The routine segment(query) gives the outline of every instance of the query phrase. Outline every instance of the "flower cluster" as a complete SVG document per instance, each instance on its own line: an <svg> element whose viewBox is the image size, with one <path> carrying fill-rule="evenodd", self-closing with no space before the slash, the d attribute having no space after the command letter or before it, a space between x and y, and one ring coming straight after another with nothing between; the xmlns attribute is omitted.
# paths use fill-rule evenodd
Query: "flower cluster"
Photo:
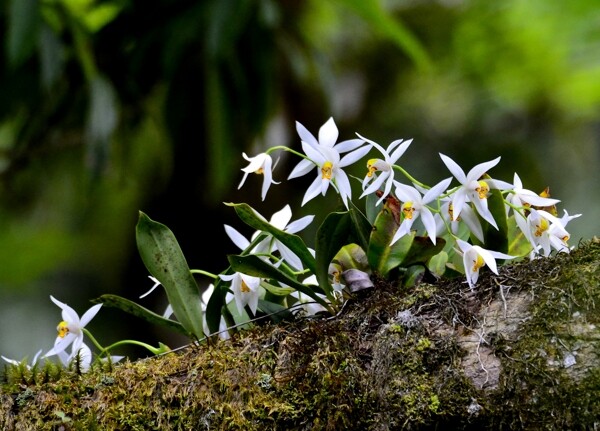
<svg viewBox="0 0 600 431"><path fill-rule="evenodd" d="M87 336L99 350L98 360L116 362L123 357L108 354L113 348L128 343L140 345L157 354L169 349L161 342L158 349L133 340L124 340L105 348L98 343L85 327L101 308L102 303L119 308L156 324L164 325L196 340L216 334L226 340L236 328L249 326L259 319L268 317L276 321L297 316L333 315L343 305L346 294L373 287L371 277L376 274L407 288L414 284L420 273L428 271L436 276L462 274L470 289L474 289L484 266L497 275L499 261L550 256L554 252L569 252L567 224L581 214L559 216L555 207L560 201L549 196L548 189L539 194L524 188L520 177L515 173L511 184L489 175L500 161L500 157L476 165L466 172L446 154L439 154L450 175L432 186L415 179L399 162L414 141L400 139L392 141L387 148L359 134L353 139L338 141L339 131L332 117L319 130L318 139L300 123L295 123L303 152L284 146L275 146L253 157L242 155L248 163L242 170L241 188L252 174L262 175L261 199L265 200L270 188L282 182L274 180L276 166L272 154L283 150L301 158L286 179L293 179L313 173L314 178L303 195L301 206L321 195L339 197L340 210L330 213L320 222L314 242L310 248L299 234L315 221L315 214L293 220L291 206L287 204L268 219L245 203L229 203L241 220L256 232L248 239L232 226L224 225L225 233L240 250L240 254L228 256L229 266L219 274L190 268L171 230L141 213L136 229L138 250L154 284L143 298L160 286L164 287L169 304L161 316L127 299L105 294L80 318L71 307L51 297L63 313L54 347L42 357L57 356L65 366L77 359L80 369L87 370L92 362L92 352L83 340ZM368 156L364 178L354 178L345 170ZM361 190L359 200L364 200L364 211L359 209L352 199L352 179ZM201 292L196 282L197 275L211 278L207 287Z"/></svg>
<svg viewBox="0 0 600 431"><path fill-rule="evenodd" d="M190 272L211 277L210 289L204 293L200 308L192 310L180 300L188 297L195 285L193 279L186 288L167 277L158 280L165 288L175 315L191 335L198 337L217 333L225 339L230 335L226 329L241 326L264 316L333 313L343 302L343 292L371 287L370 278L374 273L389 278L404 274L401 284L410 286L419 271L428 271L442 277L448 268L463 274L469 287L474 289L484 266L498 275L498 261L548 256L553 252L569 252L567 223L581 214L557 217L556 210L557 199L550 198L547 190L539 194L525 188L516 172L512 184L493 177L489 173L500 161L500 157L476 165L466 172L446 154L439 156L451 175L431 187L413 177L398 162L414 141L399 139L391 142L387 148L359 134L356 138L339 141L339 132L332 117L319 130L317 138L300 123L295 123L303 152L284 146L276 146L252 157L243 152L247 165L242 168L243 176L238 188L242 188L252 174L262 175L261 197L264 202L271 187L282 183L276 179L274 151L286 151L301 158L288 175L287 181L313 173L314 178L304 193L301 206L321 195L339 197L342 210L330 214L320 223L313 248L308 246L298 234L317 219L314 215L306 215L292 222L291 206L287 204L268 219L245 203L230 204L244 223L256 230L250 238L246 238L232 226L224 225L226 234L241 251L239 255L227 257L231 265L218 276L198 269ZM138 224L138 243L144 262L151 273L160 278L161 273L150 258L165 248L149 242L149 237L167 228L142 215ZM364 178L354 178L345 170L369 155ZM352 179L362 191L359 199L365 200L365 212L359 210L352 199ZM163 256L182 272L188 271L181 256ZM188 322L204 321L201 332Z"/></svg>
<svg viewBox="0 0 600 431"><path fill-rule="evenodd" d="M309 173L313 168L317 168L317 176L305 194L302 205L320 193L324 196L330 184L339 193L346 208L351 197L351 190L347 175L342 169L357 161L375 147L380 157L369 159L366 164L367 172L363 180L361 198L377 193L378 199L375 205L380 205L389 195L401 202L401 221L390 245L410 233L414 223L420 217L425 232L435 246L437 236L446 230L455 241L459 251L463 255L464 269L469 285L473 288L476 283L479 269L487 264L493 272L498 272L493 259L511 259L515 257L498 251L487 250L477 245L472 245L460 238L458 232L461 221L467 227L468 233L478 241L484 243L482 222L500 230L488 203L491 190L501 191L507 213L512 212L516 224L531 246L530 258L540 255L549 256L552 249L562 252L569 252L567 223L581 214L570 216L565 209L563 218L559 218L547 210L555 211L555 206L559 201L523 188L522 182L515 172L513 184L486 176L488 172L500 162L500 156L493 160L476 165L467 173L447 155L439 154L452 176L430 187L412 178L401 166L396 164L413 140L395 140L385 149L374 141L357 134L359 138L336 143L339 132L332 117L320 129L318 141L302 124L297 123L297 131L301 139L304 157L289 176L288 180ZM270 150L251 158L244 156L251 163L242 171L264 174L262 195L263 201L271 184L279 184L272 179ZM396 179L395 173L401 173L411 184L405 184ZM449 188L453 178L458 182L458 186ZM341 153L351 152L342 158ZM240 188L246 179L245 175Z"/></svg>

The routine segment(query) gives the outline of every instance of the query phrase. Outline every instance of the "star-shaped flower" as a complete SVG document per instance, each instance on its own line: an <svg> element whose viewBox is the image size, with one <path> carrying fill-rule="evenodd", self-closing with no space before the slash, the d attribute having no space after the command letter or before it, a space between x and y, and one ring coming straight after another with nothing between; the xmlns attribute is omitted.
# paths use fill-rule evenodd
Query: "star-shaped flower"
<svg viewBox="0 0 600 431"><path fill-rule="evenodd" d="M414 187L396 182L395 196L403 203L401 207L403 219L391 242L392 245L403 236L410 233L412 225L420 216L423 224L433 244L436 244L436 239L437 231L434 216L427 204L439 198L442 193L446 190L452 179L451 177L441 181L426 192L424 196Z"/></svg>
<svg viewBox="0 0 600 431"><path fill-rule="evenodd" d="M543 197L530 190L524 189L521 179L516 172L514 175L514 183L509 195L508 201L514 206L513 211L517 225L522 232L529 238L530 233L527 224L526 216L524 212L515 208L529 209L532 206L545 207L549 207L559 202L560 200Z"/></svg>
<svg viewBox="0 0 600 431"><path fill-rule="evenodd" d="M495 180L480 180L480 177L490 169L498 164L501 158L499 157L493 160L476 165L466 175L459 165L450 158L440 153L443 162L461 185L453 194L452 199L453 212L454 220L458 219L465 204L469 201L473 203L477 211L486 221L497 229L499 229L488 207L487 196L491 187L501 189L509 188L513 186L503 181Z"/></svg>
<svg viewBox="0 0 600 431"><path fill-rule="evenodd" d="M385 183L384 191L375 205L379 205L391 191L394 181L394 171L393 166L409 147L412 142L412 139L405 141L401 139L393 141L388 147L387 150L375 142L363 137L357 133L358 136L368 142L380 151L384 158L375 158L367 160L367 167L368 171L362 183L363 192L360 198L375 192Z"/></svg>
<svg viewBox="0 0 600 431"><path fill-rule="evenodd" d="M495 259L512 259L515 257L506 254L485 249L479 246L474 246L465 241L458 239L456 239L457 244L463 254L463 263L468 284L472 290L474 288L479 276L479 270L486 265L497 275L498 275L497 265Z"/></svg>
<svg viewBox="0 0 600 431"><path fill-rule="evenodd" d="M230 289L235 300L239 313L242 314L246 305L248 305L252 313L255 314L258 306L258 301L260 294L259 288L261 280L260 278L237 272L230 275L219 274L220 278L226 281L231 281ZM227 298L226 302L230 302Z"/></svg>
<svg viewBox="0 0 600 431"><path fill-rule="evenodd" d="M574 218L581 216L581 214L570 216L565 209L565 215L561 218L556 217L544 210L539 210L531 209L527 219L527 223L529 230L528 238L532 244L536 253L540 248L545 256L549 256L553 248L560 252L569 252L570 250L567 241L571 238L565 227L568 222Z"/></svg>
<svg viewBox="0 0 600 431"><path fill-rule="evenodd" d="M469 205L463 206L460 217L454 218L453 213L452 200L448 197L442 198L442 204L440 208L440 212L435 214L434 217L437 229L437 235L442 235L447 229L448 224L452 234L457 235L459 230L460 223L464 223L468 228L471 234L473 234L479 241L484 242L483 230L479 219Z"/></svg>
<svg viewBox="0 0 600 431"><path fill-rule="evenodd" d="M299 162L288 177L290 179L305 175L316 166L318 171L317 176L305 193L302 203L304 205L319 194L325 195L330 184L334 187L341 197L344 204L348 209L348 200L351 196L351 186L347 175L342 168L346 167L354 163L370 151L370 145L361 147L364 141L357 139L345 141L335 144L338 137L338 129L331 117L320 129L318 142L301 124L297 122L297 129L302 139L302 147L307 158ZM348 151L352 151L342 158L341 154Z"/></svg>
<svg viewBox="0 0 600 431"><path fill-rule="evenodd" d="M61 302L50 296L51 300L62 309L62 320L57 327L58 335L55 341L54 347L50 351L43 356L46 357L54 355L65 350L69 345L73 344L72 350L77 352L82 345L84 336L83 329L95 316L101 308L102 304L95 305L86 311L80 319L75 310L66 304Z"/></svg>

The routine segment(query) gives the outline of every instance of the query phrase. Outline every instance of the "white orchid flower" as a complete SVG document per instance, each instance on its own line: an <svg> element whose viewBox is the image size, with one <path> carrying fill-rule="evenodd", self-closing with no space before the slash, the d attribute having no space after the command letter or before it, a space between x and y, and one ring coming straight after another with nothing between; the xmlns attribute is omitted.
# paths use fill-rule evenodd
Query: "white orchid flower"
<svg viewBox="0 0 600 431"><path fill-rule="evenodd" d="M315 215L308 215L290 223L292 216L291 206L285 205L281 210L273 214L269 222L273 227L290 234L294 234L306 228L314 219ZM296 269L303 270L303 264L299 257L283 243L271 235L270 235L258 244L256 248L269 248L279 251L283 259Z"/></svg>
<svg viewBox="0 0 600 431"><path fill-rule="evenodd" d="M302 148L308 159L303 159L293 170L287 179L290 179L305 175L313 169L316 165L318 172L317 176L304 195L302 206L319 194L325 195L331 183L341 197L344 204L348 209L348 200L351 196L351 186L347 175L342 168L346 167L354 163L370 151L370 145L354 149L362 145L364 141L357 139L345 141L335 144L338 137L338 131L332 118L321 127L319 134L319 142L301 125L297 122L297 128L302 140ZM341 158L341 153L351 150L351 152Z"/></svg>
<svg viewBox="0 0 600 431"><path fill-rule="evenodd" d="M466 205L462 208L461 215L455 219L453 216L452 200L448 197L442 199L443 202L440 208L440 212L434 215L437 230L436 234L439 236L447 231L447 225L449 225L452 234L457 235L458 233L460 223L464 223L468 228L469 230L479 241L484 242L483 229L480 221L476 214L469 205Z"/></svg>
<svg viewBox="0 0 600 431"><path fill-rule="evenodd" d="M430 189L422 197L420 192L414 187L396 182L395 196L402 202L401 208L403 216L403 220L393 238L390 245L393 244L402 237L410 232L413 224L420 216L422 222L433 244L436 244L437 229L433 213L427 206L427 204L439 198L441 194L445 191L453 178L448 178L441 181Z"/></svg>
<svg viewBox="0 0 600 431"><path fill-rule="evenodd" d="M580 213L571 217L565 209L565 216L559 219L546 211L531 209L527 219L527 224L529 228L528 234L526 235L532 244L535 252L541 249L545 257L549 256L553 248L560 252L570 252L567 242L570 236L565 227L569 221L582 215Z"/></svg>
<svg viewBox="0 0 600 431"><path fill-rule="evenodd" d="M351 199L351 186L347 175L342 168L346 167L354 163L368 153L370 147L362 147L340 158L340 154L334 148L314 148L304 143L302 143L303 148L308 157L315 163L318 169L318 173L316 178L307 190L301 204L304 205L319 194L325 195L331 183L339 194L346 208L348 208L348 200Z"/></svg>
<svg viewBox="0 0 600 431"><path fill-rule="evenodd" d="M55 304L61 308L62 312L62 320L57 327L58 335L55 341L54 347L43 356L46 357L54 355L65 350L69 345L73 344L72 350L77 352L82 345L84 336L83 328L93 319L100 309L102 304L95 305L86 311L80 319L75 310L66 304L61 302L50 296L50 298Z"/></svg>
<svg viewBox="0 0 600 431"><path fill-rule="evenodd" d="M554 205L560 201L560 200L543 197L530 190L524 188L521 180L517 173L514 173L513 187L510 192L509 201L515 208L524 208L528 209L532 206L547 207ZM520 230L529 238L529 231L525 214L513 208L516 223Z"/></svg>
<svg viewBox="0 0 600 431"><path fill-rule="evenodd" d="M319 128L319 139L317 140L300 122L296 122L296 126L297 132L303 142L315 148L322 147L335 148L339 154L357 149L365 142L360 139L352 139L336 143L339 136L338 130L333 118L329 118L327 122ZM289 175L288 179L299 177L305 175L313 169L315 163L306 159L302 159Z"/></svg>
<svg viewBox="0 0 600 431"><path fill-rule="evenodd" d="M281 210L274 213L268 222L274 227L289 234L295 234L306 228L314 219L315 215L308 215L294 221L290 222L292 215L291 206L285 205ZM266 238L259 242L251 251L252 254L258 254L271 253L275 251L279 251L283 259L296 269L303 269L302 260L284 244L269 233ZM224 225L227 234L234 244L242 250L245 250L250 245L250 241L234 228L228 225ZM260 231L253 233L252 241L259 235ZM255 211L260 218L264 220L264 217Z"/></svg>
<svg viewBox="0 0 600 431"><path fill-rule="evenodd" d="M450 158L440 153L443 162L461 185L453 194L452 199L453 214L454 220L458 219L465 205L469 201L473 203L478 213L491 225L497 229L499 229L488 207L487 196L491 188L505 189L512 188L511 184L498 180L480 180L478 179L490 169L498 164L501 158L499 157L493 160L476 165L466 175L459 165Z"/></svg>
<svg viewBox="0 0 600 431"><path fill-rule="evenodd" d="M248 305L253 314L255 314L257 309L260 292L259 288L261 280L260 278L236 272L236 273L229 275L220 274L219 277L226 281L230 281L231 283L230 289L237 306L239 313L242 314L245 306ZM231 299L226 299L227 303Z"/></svg>
<svg viewBox="0 0 600 431"><path fill-rule="evenodd" d="M272 171L274 167L272 159L270 155L266 153L261 153L256 156L252 157L247 156L246 153L242 153L243 157L249 162L248 166L241 169L244 173L244 175L238 187L239 190L242 187L250 173L261 174L263 175L262 193L261 195L263 202L271 185L272 184L279 184L279 182L274 181L272 177Z"/></svg>
<svg viewBox="0 0 600 431"><path fill-rule="evenodd" d="M391 191L394 181L394 171L393 166L409 147L412 142L412 139L405 141L401 139L393 141L388 147L387 150L375 142L363 137L357 133L357 136L369 143L379 150L385 159L374 158L367 161L367 167L368 171L362 183L363 192L360 198L375 192L385 183L384 191L376 203L378 206L387 196Z"/></svg>
<svg viewBox="0 0 600 431"><path fill-rule="evenodd" d="M345 284L342 283L343 278L342 277L342 267L338 264L334 263L330 263L328 269L328 273L330 277L331 275L332 281L332 286L335 294L340 295L344 288L345 288ZM315 276L313 284L318 286L318 283ZM308 284L305 280L304 284Z"/></svg>
<svg viewBox="0 0 600 431"><path fill-rule="evenodd" d="M516 256L512 256L502 253L485 249L479 246L474 246L460 239L455 239L463 255L463 263L468 284L472 290L474 288L479 276L479 270L487 264L491 271L497 275L498 275L497 265L495 259L512 259Z"/></svg>
<svg viewBox="0 0 600 431"><path fill-rule="evenodd" d="M515 207L528 207L532 206L547 207L554 205L560 202L561 200L543 197L530 190L524 188L521 179L516 172L514 175L513 185L510 190L510 196L509 200Z"/></svg>

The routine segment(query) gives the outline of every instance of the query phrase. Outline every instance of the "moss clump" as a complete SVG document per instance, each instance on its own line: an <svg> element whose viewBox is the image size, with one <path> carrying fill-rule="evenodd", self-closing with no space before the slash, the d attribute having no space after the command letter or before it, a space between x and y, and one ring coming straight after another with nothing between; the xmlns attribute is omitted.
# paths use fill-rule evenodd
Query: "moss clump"
<svg viewBox="0 0 600 431"><path fill-rule="evenodd" d="M595 305L600 302L600 240L583 243L569 255L503 266L499 275L482 274L474 293L459 279L419 285L406 291L377 279L375 288L353 297L340 316L266 325L241 332L231 340L196 346L154 358L114 365L113 369L97 368L83 375L66 370L51 376L50 370L37 370L9 376L0 393L0 429L67 430L119 429L136 430L335 430L466 429L470 430L523 429L592 429L600 416L600 402L596 394L600 385L600 313Z"/></svg>

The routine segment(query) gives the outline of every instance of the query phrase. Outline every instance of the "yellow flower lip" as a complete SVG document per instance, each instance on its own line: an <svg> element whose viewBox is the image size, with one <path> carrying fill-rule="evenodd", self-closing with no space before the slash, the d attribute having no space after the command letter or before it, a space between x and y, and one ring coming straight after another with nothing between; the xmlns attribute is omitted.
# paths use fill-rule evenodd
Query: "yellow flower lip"
<svg viewBox="0 0 600 431"><path fill-rule="evenodd" d="M321 169L323 179L331 180L332 174L332 169L333 165L330 161L326 161L323 165Z"/></svg>
<svg viewBox="0 0 600 431"><path fill-rule="evenodd" d="M406 201L402 206L402 211L406 219L410 219L409 220L413 218L413 214L415 210L413 206L413 202L409 201Z"/></svg>
<svg viewBox="0 0 600 431"><path fill-rule="evenodd" d="M538 237L542 236L543 233L548 230L549 226L549 223L545 218L541 218L539 222L540 223L535 225L536 229L534 233L535 236Z"/></svg>
<svg viewBox="0 0 600 431"><path fill-rule="evenodd" d="M58 337L63 338L69 333L68 323L64 321L62 321L58 324L57 329L58 333Z"/></svg>
<svg viewBox="0 0 600 431"><path fill-rule="evenodd" d="M482 256L478 254L475 260L473 260L473 267L472 271L475 272L476 272L485 265L485 262Z"/></svg>
<svg viewBox="0 0 600 431"><path fill-rule="evenodd" d="M479 199L486 199L487 195L490 190L489 186L485 181L481 180L482 181L478 181L478 186L474 190L478 193Z"/></svg>
<svg viewBox="0 0 600 431"><path fill-rule="evenodd" d="M246 293L251 292L251 290L245 282L246 281L242 281L241 286L240 288L241 292Z"/></svg>

